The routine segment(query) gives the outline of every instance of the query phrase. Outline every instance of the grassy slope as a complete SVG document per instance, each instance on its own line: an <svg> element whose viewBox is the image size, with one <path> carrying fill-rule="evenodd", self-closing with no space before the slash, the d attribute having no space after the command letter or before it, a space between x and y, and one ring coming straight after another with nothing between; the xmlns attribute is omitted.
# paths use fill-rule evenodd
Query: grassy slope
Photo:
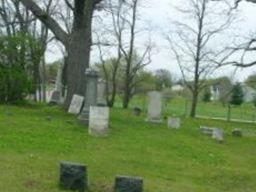
<svg viewBox="0 0 256 192"><path fill-rule="evenodd" d="M143 177L145 182L145 192L222 192L252 192L256 191L256 171L255 167L256 159L256 125L233 124L214 121L183 119L182 130L168 130L165 125L151 125L144 122L144 117L133 117L130 112L119 109L114 109L111 114L111 123L110 134L108 138L95 138L88 136L86 128L76 123L76 119L72 116L66 114L57 108L41 106L27 108L0 106L0 192L42 192L47 191L58 192L58 169L60 160L80 162L88 165L91 192L107 192L111 191L115 175L120 174L134 175ZM197 129L200 125L219 126L225 129L226 135L225 144L217 144L206 136L200 134ZM242 138L234 138L230 136L231 128L242 127L247 134ZM52 116L52 121L46 120L48 116Z"/></svg>

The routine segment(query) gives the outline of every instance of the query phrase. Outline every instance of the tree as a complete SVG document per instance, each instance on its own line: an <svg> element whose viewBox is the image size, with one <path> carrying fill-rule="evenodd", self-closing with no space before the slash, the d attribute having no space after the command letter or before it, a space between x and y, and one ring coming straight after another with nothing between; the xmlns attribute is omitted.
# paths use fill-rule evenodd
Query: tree
<svg viewBox="0 0 256 192"><path fill-rule="evenodd" d="M0 6L0 16L2 23L1 27L3 35L14 36L18 34L22 34L26 36L30 36L32 38L37 39L38 43L40 43L41 49L41 58L37 62L39 63L34 63L34 67L32 68L31 74L34 74L33 80L34 94L34 99L37 100L37 99L45 101L46 97L46 87L45 64L45 59L44 55L48 44L51 40L48 29L42 24L36 20L34 16L27 9L23 7L19 0L2 0ZM48 15L54 15L57 2L50 0L42 0L40 3L45 11ZM33 47L30 49L33 50ZM36 96L39 95L39 97Z"/></svg>
<svg viewBox="0 0 256 192"><path fill-rule="evenodd" d="M196 116L196 112L199 93L205 88L205 79L216 69L216 65L214 61L218 60L222 57L224 57L226 46L221 47L211 46L211 43L217 39L219 35L225 31L231 24L234 18L230 11L230 7L224 2L204 0L189 0L186 8L178 7L178 13L184 15L185 19L181 22L177 21L173 22L177 30L171 34L167 34L167 40L169 41L171 50L179 65L183 78L186 85L192 94L192 101L190 114L191 118Z"/></svg>
<svg viewBox="0 0 256 192"><path fill-rule="evenodd" d="M241 84L240 83L236 83L233 87L232 91L231 96L230 104L238 106L242 104L243 103L243 99L244 95Z"/></svg>
<svg viewBox="0 0 256 192"><path fill-rule="evenodd" d="M155 75L156 80L155 85L156 83L156 89L158 90L162 90L164 88L170 88L172 85L172 78L171 74L168 70L164 69L158 69L160 70L156 70Z"/></svg>
<svg viewBox="0 0 256 192"><path fill-rule="evenodd" d="M2 36L0 39L0 102L9 103L14 103L21 100L29 93L33 90L32 82L35 75L30 73L30 72L41 57L41 48L40 43L32 37L22 34L16 34L16 36Z"/></svg>
<svg viewBox="0 0 256 192"><path fill-rule="evenodd" d="M220 91L219 100L225 108L225 105L229 103L232 91L232 83L229 77L224 77L226 76L222 77L221 77L216 80L219 83L220 87L219 86L220 90L218 91Z"/></svg>
<svg viewBox="0 0 256 192"><path fill-rule="evenodd" d="M118 58L114 64L113 69L117 70L117 68L120 68L122 76L123 82L122 92L123 92L122 98L123 102L123 108L128 108L129 102L133 95L135 87L138 82L136 79L137 74L147 65L151 62L151 55L152 45L151 40L149 34L149 40L145 43L145 47L143 46L140 47L136 46L136 43L139 32L144 31L144 37L146 30L138 29L137 24L139 20L139 5L142 0L130 0L122 1L110 0L106 0L106 6L108 9L109 14L110 12L111 21L110 26L106 27L108 35L106 39L110 39L111 42L107 44L110 44L115 49L115 53L114 58ZM100 44L102 43L100 40Z"/></svg>
<svg viewBox="0 0 256 192"><path fill-rule="evenodd" d="M67 80L67 95L65 103L66 107L68 107L71 101L73 94L85 95L85 69L89 67L90 52L92 41L91 29L94 10L96 9L101 0L75 0L72 4L69 0L65 0L66 5L73 11L73 17L72 30L70 34L64 30L60 24L53 17L48 14L39 6L40 4L32 0L19 0L22 4L36 16L40 21L44 23L46 27L50 29L55 36L55 38L61 42L64 45L68 55L67 58L66 74Z"/></svg>
<svg viewBox="0 0 256 192"><path fill-rule="evenodd" d="M211 91L209 87L207 86L204 90L203 96L202 99L205 103L206 101L206 103L211 101L211 95L212 97L211 92Z"/></svg>
<svg viewBox="0 0 256 192"><path fill-rule="evenodd" d="M246 85L255 89L256 89L256 74L255 74L248 76L248 77L245 81L245 83Z"/></svg>
<svg viewBox="0 0 256 192"><path fill-rule="evenodd" d="M101 54L101 63L97 64L96 65L101 77L105 80L106 84L106 100L107 104L109 107L113 107L114 105L118 87L119 83L120 85L121 78L120 80L121 74L121 72L119 68L121 58L111 58L106 60L104 59L103 58Z"/></svg>

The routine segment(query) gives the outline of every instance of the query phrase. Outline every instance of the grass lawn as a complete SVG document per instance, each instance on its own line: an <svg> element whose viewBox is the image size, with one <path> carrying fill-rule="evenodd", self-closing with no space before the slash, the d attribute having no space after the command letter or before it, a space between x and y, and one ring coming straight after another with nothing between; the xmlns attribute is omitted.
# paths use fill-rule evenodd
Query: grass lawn
<svg viewBox="0 0 256 192"><path fill-rule="evenodd" d="M256 192L256 126L248 124L235 124L218 121L183 119L182 130L168 130L165 124L159 125L154 125L144 122L144 117L134 117L131 112L118 109L112 109L111 114L110 133L108 138L94 138L88 135L87 128L77 123L75 116L65 114L62 110L56 107L49 107L42 105L27 107L0 106L0 192L56 192L61 191L58 187L59 162L63 160L83 163L88 165L88 172L91 192L110 192L114 182L114 177L118 174L139 176L144 178L144 192ZM225 129L225 142L221 145L206 136L199 133L198 128L201 125L216 126ZM235 138L231 136L231 130L238 127L243 129L245 135L241 138Z"/></svg>
<svg viewBox="0 0 256 192"><path fill-rule="evenodd" d="M213 102L207 103L199 101L197 109L197 114L198 116L202 116L216 118L223 118L227 119L228 113L228 108L226 105L225 107L219 102ZM176 98L167 102L163 102L163 107L165 114L171 114L180 116L189 115L191 103L182 98ZM245 103L241 106L231 108L231 119L238 119L246 121L255 121L256 123L256 107L254 107L252 103ZM144 109L145 110L147 105L147 101L146 96L142 95L140 96L135 96L135 97L131 102L131 107L138 106ZM121 103L120 100L117 104L118 107L121 107Z"/></svg>

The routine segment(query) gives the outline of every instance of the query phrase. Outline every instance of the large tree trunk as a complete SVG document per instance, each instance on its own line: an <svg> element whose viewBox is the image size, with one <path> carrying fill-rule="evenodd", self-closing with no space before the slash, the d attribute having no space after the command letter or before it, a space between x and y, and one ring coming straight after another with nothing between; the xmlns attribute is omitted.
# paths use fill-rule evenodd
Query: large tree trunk
<svg viewBox="0 0 256 192"><path fill-rule="evenodd" d="M123 103L123 108L126 109L129 107L130 95L129 83L127 81L126 83L124 92Z"/></svg>
<svg viewBox="0 0 256 192"><path fill-rule="evenodd" d="M193 94L191 108L190 117L194 118L195 116L196 118L196 114L198 99L198 94L199 93L195 92Z"/></svg>
<svg viewBox="0 0 256 192"><path fill-rule="evenodd" d="M89 67L90 55L90 50L92 42L91 39L91 30L92 18L94 7L93 2L94 1L90 0L85 2L81 1L77 2L74 12L75 18L73 29L70 39L70 42L68 47L67 70L67 95L65 103L65 106L68 107L74 94L83 95L84 97L86 89L85 84L86 86L85 70Z"/></svg>
<svg viewBox="0 0 256 192"><path fill-rule="evenodd" d="M50 29L54 34L56 38L62 42L66 49L68 53L67 64L66 68L67 86L67 95L65 103L65 107L68 107L74 94L85 95L85 70L89 65L90 54L91 40L91 31L92 17L94 9L96 4L102 0L74 0L74 18L73 29L71 35L70 35L65 31L62 28L55 20L44 11L32 0L20 0L26 8L32 11L34 15Z"/></svg>

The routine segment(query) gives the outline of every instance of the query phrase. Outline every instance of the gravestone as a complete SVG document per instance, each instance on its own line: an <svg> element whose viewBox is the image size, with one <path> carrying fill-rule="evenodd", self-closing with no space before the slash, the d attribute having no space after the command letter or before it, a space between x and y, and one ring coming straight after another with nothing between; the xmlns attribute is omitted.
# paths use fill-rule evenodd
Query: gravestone
<svg viewBox="0 0 256 192"><path fill-rule="evenodd" d="M202 132L202 133L207 135L212 136L214 128L210 127L202 126L201 125L199 130Z"/></svg>
<svg viewBox="0 0 256 192"><path fill-rule="evenodd" d="M85 165L67 162L61 162L60 165L60 185L63 189L70 190L75 190L80 192L84 192L88 187L87 171L87 167Z"/></svg>
<svg viewBox="0 0 256 192"><path fill-rule="evenodd" d="M105 99L106 93L106 82L103 80L101 78L98 82L97 87L97 104L100 106L106 106L106 97Z"/></svg>
<svg viewBox="0 0 256 192"><path fill-rule="evenodd" d="M142 109L138 107L134 107L133 110L133 114L136 116L140 116L142 111Z"/></svg>
<svg viewBox="0 0 256 192"><path fill-rule="evenodd" d="M59 104L61 100L61 93L60 92L55 90L54 92L53 90L49 103L52 104Z"/></svg>
<svg viewBox="0 0 256 192"><path fill-rule="evenodd" d="M83 105L84 99L84 97L77 95L73 95L73 97L69 108L68 113L77 115L78 114L81 112L81 109Z"/></svg>
<svg viewBox="0 0 256 192"><path fill-rule="evenodd" d="M58 72L57 70L57 75L55 83L55 90L60 92L61 94L62 90L62 86L63 87L62 83L62 79L63 65L59 65Z"/></svg>
<svg viewBox="0 0 256 192"><path fill-rule="evenodd" d="M105 136L108 134L109 120L109 109L108 107L98 106L92 106L90 107L89 122L89 134L95 136Z"/></svg>
<svg viewBox="0 0 256 192"><path fill-rule="evenodd" d="M162 98L161 93L156 91L151 91L153 92L149 92L148 97L149 102L148 105L148 111L147 109L148 116L146 120L146 121L154 123L162 123L162 117L161 119L162 113L162 104L161 100Z"/></svg>
<svg viewBox="0 0 256 192"><path fill-rule="evenodd" d="M212 138L221 143L222 141L223 143L224 138L223 137L224 133L223 135L223 131L218 128L214 128L212 134Z"/></svg>
<svg viewBox="0 0 256 192"><path fill-rule="evenodd" d="M122 176L117 176L115 180L115 192L142 192L143 190L143 179L141 178L136 177Z"/></svg>
<svg viewBox="0 0 256 192"><path fill-rule="evenodd" d="M239 129L235 129L232 131L232 135L236 137L242 137L242 135L243 135L241 130Z"/></svg>
<svg viewBox="0 0 256 192"><path fill-rule="evenodd" d="M170 128L179 129L180 127L181 122L180 118L173 117L169 117L168 120L167 125L168 123L168 128Z"/></svg>
<svg viewBox="0 0 256 192"><path fill-rule="evenodd" d="M97 104L97 90L98 74L95 70L88 68L86 71L85 76L86 74L86 92L84 106L82 111L79 117L78 118L84 125L88 126L89 124L89 118L90 106L96 106Z"/></svg>

